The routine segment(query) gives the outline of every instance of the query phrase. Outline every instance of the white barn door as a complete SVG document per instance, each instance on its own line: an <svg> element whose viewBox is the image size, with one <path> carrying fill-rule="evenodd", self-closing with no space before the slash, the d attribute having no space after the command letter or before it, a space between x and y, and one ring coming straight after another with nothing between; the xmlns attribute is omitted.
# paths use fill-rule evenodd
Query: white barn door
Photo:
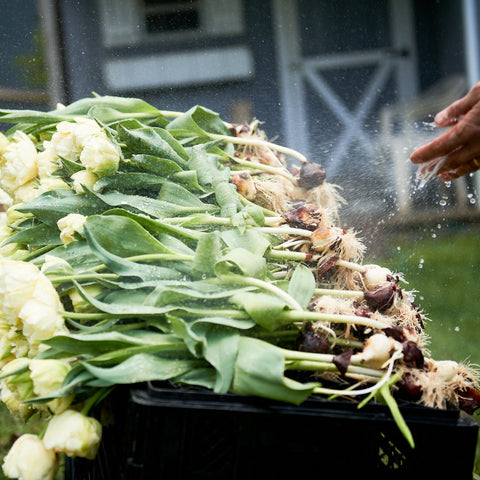
<svg viewBox="0 0 480 480"><path fill-rule="evenodd" d="M416 50L411 0L391 0L387 2L359 2L355 0L326 1L320 0L271 0L277 50L285 144L304 152L310 159L324 166L331 181L345 186L345 190L359 192L350 202L362 202L366 208L368 201L363 196L372 191L372 183L380 187L375 177L386 166L378 164L377 141L381 127L378 113L384 104L412 99L417 93Z"/></svg>

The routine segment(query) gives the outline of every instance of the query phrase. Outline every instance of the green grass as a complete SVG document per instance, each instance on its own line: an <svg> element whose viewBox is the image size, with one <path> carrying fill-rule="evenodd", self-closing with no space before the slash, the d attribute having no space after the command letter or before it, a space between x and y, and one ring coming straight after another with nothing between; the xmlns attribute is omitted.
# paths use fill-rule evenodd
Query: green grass
<svg viewBox="0 0 480 480"><path fill-rule="evenodd" d="M431 338L430 350L434 359L445 359L469 362L480 365L480 285L479 277L480 268L480 227L469 227L435 230L436 239L432 237L432 231L423 229L407 234L397 234L390 239L379 257L370 255L366 261L386 266L397 272L402 272L409 283L403 286L405 290L415 290L417 303L431 321L426 323L426 330ZM14 436L27 431L35 433L41 428L34 422L25 426L13 420L4 406L0 404L0 459L5 455ZM480 449L477 455L475 473L480 474ZM56 480L63 478L61 471ZM0 480L5 478L0 470Z"/></svg>

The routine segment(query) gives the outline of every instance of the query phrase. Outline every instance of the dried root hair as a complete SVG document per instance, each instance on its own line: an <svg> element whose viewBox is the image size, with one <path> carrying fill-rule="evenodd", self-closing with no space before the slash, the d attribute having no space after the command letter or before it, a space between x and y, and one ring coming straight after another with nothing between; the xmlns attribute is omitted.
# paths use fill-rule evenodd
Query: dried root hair
<svg viewBox="0 0 480 480"><path fill-rule="evenodd" d="M344 267L338 266L333 268L330 278L330 282L333 286L333 288L348 290L360 290L359 286L361 279L361 273L357 271L346 268Z"/></svg>
<svg viewBox="0 0 480 480"><path fill-rule="evenodd" d="M424 323L426 319L425 315L418 311L412 303L408 300L404 299L399 306L398 311L394 314L395 319L395 323L397 326L406 327L414 330L418 334L425 334Z"/></svg>
<svg viewBox="0 0 480 480"><path fill-rule="evenodd" d="M314 311L319 312L330 314L336 314L353 315L355 310L354 305L355 299L345 298L341 298L328 295L322 295L315 298L312 303L312 307Z"/></svg>
<svg viewBox="0 0 480 480"><path fill-rule="evenodd" d="M362 261L365 250L365 245L358 239L354 230L350 229L346 230L338 227L331 226L329 227L322 227L314 231L311 236L312 249L314 252L322 254L327 257L335 256L339 259L350 262L359 263Z"/></svg>
<svg viewBox="0 0 480 480"><path fill-rule="evenodd" d="M291 208L291 193L294 187L292 183L286 178L279 176L266 176L263 175L259 177L254 177L254 182L256 193L254 203L264 208L271 210L280 214L286 214Z"/></svg>
<svg viewBox="0 0 480 480"><path fill-rule="evenodd" d="M284 156L273 150L260 142L269 142L264 131L258 128L259 122L255 120L248 125L243 125L236 129L237 137L257 140L261 143L257 145L240 145L237 147L235 155L249 160L255 163L255 162L276 167L286 167L286 161Z"/></svg>
<svg viewBox="0 0 480 480"><path fill-rule="evenodd" d="M302 199L307 203L312 203L326 209L335 222L339 222L339 210L346 202L339 192L341 188L340 186L325 181L320 185L312 189L307 189L296 187L293 192L292 198Z"/></svg>
<svg viewBox="0 0 480 480"><path fill-rule="evenodd" d="M478 389L479 385L479 373L478 368L471 365L460 363L452 380L447 382L443 377L435 368L435 362L431 359L426 359L426 370L412 369L405 368L404 371L408 373L416 384L420 385L422 393L419 403L432 408L444 409L451 405L458 407L459 403L459 396L461 391L468 388Z"/></svg>

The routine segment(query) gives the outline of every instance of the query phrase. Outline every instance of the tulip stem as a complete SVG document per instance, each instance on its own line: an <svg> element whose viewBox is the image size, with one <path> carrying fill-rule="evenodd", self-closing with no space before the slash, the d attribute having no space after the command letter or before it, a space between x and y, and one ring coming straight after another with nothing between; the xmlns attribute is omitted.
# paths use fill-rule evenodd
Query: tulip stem
<svg viewBox="0 0 480 480"><path fill-rule="evenodd" d="M224 135L209 133L209 135L212 139L221 140L231 143L239 145L254 146L259 146L288 155L299 160L302 163L307 163L308 161L304 155L297 151L293 149L266 141L259 138L251 137L235 137Z"/></svg>
<svg viewBox="0 0 480 480"><path fill-rule="evenodd" d="M81 410L81 413L86 416L88 415L90 410L97 404L107 396L114 387L110 387L106 388L102 388L98 389L96 393L95 393L90 397L88 399L84 404Z"/></svg>
<svg viewBox="0 0 480 480"><path fill-rule="evenodd" d="M384 329L392 325L380 321L365 317L355 315L331 314L318 312L289 310L291 311L285 311L279 314L282 319L294 321L309 321L313 322L318 321L351 324L362 325L373 328L380 329Z"/></svg>

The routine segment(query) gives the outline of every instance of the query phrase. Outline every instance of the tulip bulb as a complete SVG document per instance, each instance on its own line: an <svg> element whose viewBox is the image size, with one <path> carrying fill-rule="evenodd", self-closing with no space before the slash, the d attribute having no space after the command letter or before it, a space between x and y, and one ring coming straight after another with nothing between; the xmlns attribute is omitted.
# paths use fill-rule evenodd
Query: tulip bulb
<svg viewBox="0 0 480 480"><path fill-rule="evenodd" d="M365 271L363 274L363 278L365 285L367 289L371 289L384 282L388 281L388 278L392 276L392 272L387 268L376 265L365 265Z"/></svg>

